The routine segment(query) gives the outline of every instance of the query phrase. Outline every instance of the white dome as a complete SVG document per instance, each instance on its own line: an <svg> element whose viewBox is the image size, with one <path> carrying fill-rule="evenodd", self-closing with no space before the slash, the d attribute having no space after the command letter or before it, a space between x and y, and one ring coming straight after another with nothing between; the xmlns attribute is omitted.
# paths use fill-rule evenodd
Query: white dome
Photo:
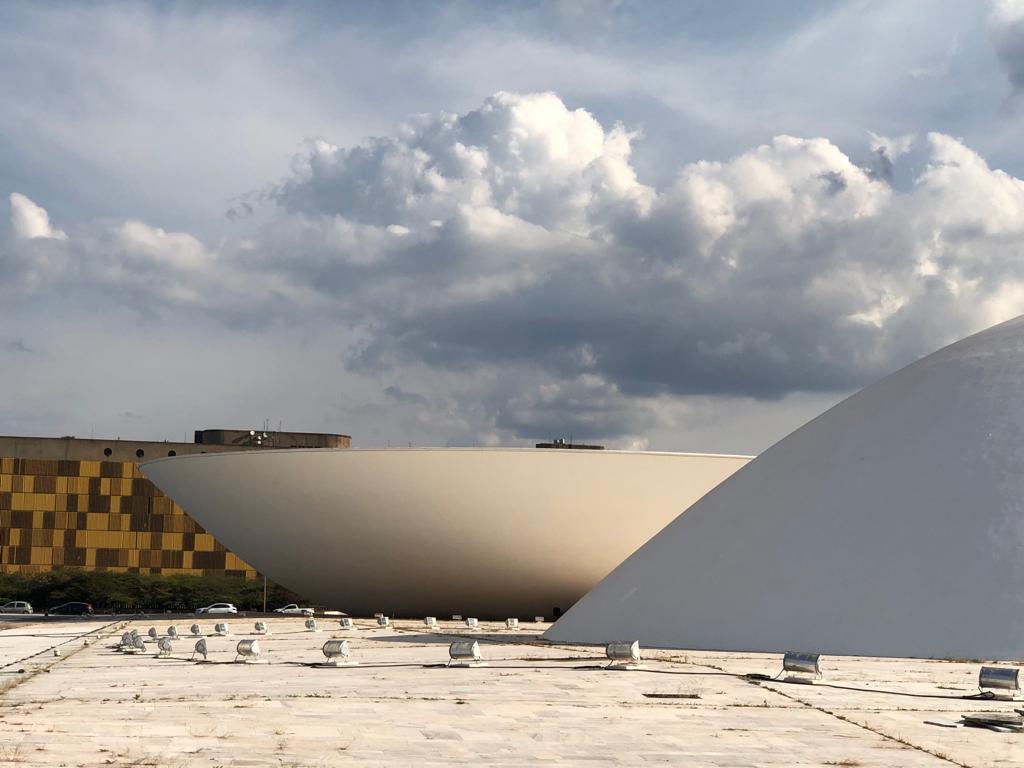
<svg viewBox="0 0 1024 768"><path fill-rule="evenodd" d="M595 643L627 638L655 647L766 651L805 650L836 654L1001 659L1024 659L1024 318L1018 318L953 344L860 391L773 446L687 510L606 577L544 635L551 640Z"/></svg>

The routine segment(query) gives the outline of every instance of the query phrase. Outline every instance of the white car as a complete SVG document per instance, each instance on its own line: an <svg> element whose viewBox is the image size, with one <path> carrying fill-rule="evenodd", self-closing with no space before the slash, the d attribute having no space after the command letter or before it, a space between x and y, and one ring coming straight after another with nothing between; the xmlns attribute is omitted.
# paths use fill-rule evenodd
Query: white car
<svg viewBox="0 0 1024 768"><path fill-rule="evenodd" d="M293 603L274 610L276 613L293 615L312 616L315 614L313 608L301 607L294 603Z"/></svg>
<svg viewBox="0 0 1024 768"><path fill-rule="evenodd" d="M7 614L30 614L34 612L32 606L27 601L10 601L0 607L0 613Z"/></svg>
<svg viewBox="0 0 1024 768"><path fill-rule="evenodd" d="M238 612L236 607L230 603L217 603L198 609L194 612L198 614L237 614Z"/></svg>

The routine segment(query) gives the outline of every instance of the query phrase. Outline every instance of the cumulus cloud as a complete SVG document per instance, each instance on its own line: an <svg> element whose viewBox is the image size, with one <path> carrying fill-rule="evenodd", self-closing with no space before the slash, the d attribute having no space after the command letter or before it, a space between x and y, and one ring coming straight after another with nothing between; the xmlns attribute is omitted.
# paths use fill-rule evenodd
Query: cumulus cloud
<svg viewBox="0 0 1024 768"><path fill-rule="evenodd" d="M17 237L28 239L66 239L66 234L62 231L51 226L47 211L22 194L14 192L9 195L11 225Z"/></svg>
<svg viewBox="0 0 1024 768"><path fill-rule="evenodd" d="M458 443L494 443L565 435L637 445L652 430L687 422L687 402L701 397L779 399L799 392L840 393L857 387L961 336L1024 311L1024 182L995 168L959 140L935 132L924 139L925 163L908 189L896 190L886 181L914 138L871 136L870 149L888 164L888 173L861 167L829 139L781 135L727 159L691 162L663 189L642 184L629 161L639 134L622 125L605 126L585 109L569 107L555 95L498 93L470 113L419 115L394 134L346 148L318 139L295 160L294 173L267 194L280 205L280 214L245 237L213 244L137 222L110 227L40 253L34 241L14 243L14 261L27 271L49 268L51 281L88 285L148 311L203 313L242 328L269 322L344 328L347 370L380 384L381 408L400 408L425 431Z"/></svg>
<svg viewBox="0 0 1024 768"><path fill-rule="evenodd" d="M998 60L1015 91L1024 88L1024 0L992 0L990 22Z"/></svg>

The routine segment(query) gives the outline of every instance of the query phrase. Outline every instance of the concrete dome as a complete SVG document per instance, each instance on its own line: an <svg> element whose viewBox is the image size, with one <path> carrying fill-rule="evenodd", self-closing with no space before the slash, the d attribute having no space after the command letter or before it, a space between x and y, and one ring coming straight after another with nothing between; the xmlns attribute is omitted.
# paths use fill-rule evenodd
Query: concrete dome
<svg viewBox="0 0 1024 768"><path fill-rule="evenodd" d="M998 659L1024 659L1024 318L1017 318L951 345L862 390L783 439L692 506L614 570L545 634L550 640L596 643L627 638L655 647L766 651L801 649L837 654Z"/></svg>

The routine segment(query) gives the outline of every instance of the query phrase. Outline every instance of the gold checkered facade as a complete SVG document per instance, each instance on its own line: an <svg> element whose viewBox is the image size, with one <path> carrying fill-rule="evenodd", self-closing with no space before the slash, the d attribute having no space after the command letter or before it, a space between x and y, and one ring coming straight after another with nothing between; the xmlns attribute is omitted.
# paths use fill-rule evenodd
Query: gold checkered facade
<svg viewBox="0 0 1024 768"><path fill-rule="evenodd" d="M0 572L36 573L70 565L98 570L152 574L228 575L253 579L257 572L220 543L142 475L134 462L20 458L0 458Z"/></svg>

